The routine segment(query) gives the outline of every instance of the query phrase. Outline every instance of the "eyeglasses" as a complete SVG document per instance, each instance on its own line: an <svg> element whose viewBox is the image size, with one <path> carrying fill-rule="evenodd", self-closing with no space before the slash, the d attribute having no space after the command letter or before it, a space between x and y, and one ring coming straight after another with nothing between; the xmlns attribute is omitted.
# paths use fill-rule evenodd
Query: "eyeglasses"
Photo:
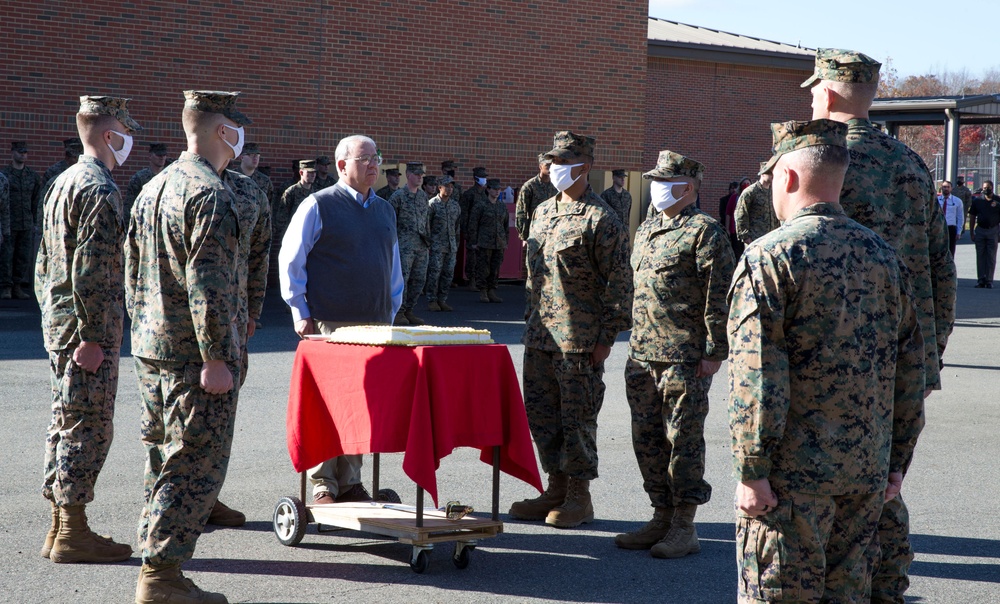
<svg viewBox="0 0 1000 604"><path fill-rule="evenodd" d="M346 158L355 161L368 165L372 165L373 164L377 166L381 165L383 161L380 151L373 155L365 155L357 157L351 158Z"/></svg>

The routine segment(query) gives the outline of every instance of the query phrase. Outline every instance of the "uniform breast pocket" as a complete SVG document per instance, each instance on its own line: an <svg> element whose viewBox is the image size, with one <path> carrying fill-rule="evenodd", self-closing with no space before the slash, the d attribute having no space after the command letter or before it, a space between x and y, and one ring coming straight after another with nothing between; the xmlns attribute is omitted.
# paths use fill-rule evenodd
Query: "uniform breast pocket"
<svg viewBox="0 0 1000 604"><path fill-rule="evenodd" d="M675 273L684 269L685 258L680 254L671 254L657 259L653 264L653 270L658 274L664 274Z"/></svg>

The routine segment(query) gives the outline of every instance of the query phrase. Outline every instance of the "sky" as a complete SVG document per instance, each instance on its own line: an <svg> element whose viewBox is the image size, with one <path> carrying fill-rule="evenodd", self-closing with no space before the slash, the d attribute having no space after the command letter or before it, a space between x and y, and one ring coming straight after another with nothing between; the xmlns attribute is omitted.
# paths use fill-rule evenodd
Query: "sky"
<svg viewBox="0 0 1000 604"><path fill-rule="evenodd" d="M810 48L828 47L858 50L883 62L890 56L899 77L966 70L971 77L979 78L989 69L1000 69L1000 0L963 0L948 2L925 0L859 0L841 3L843 16L835 17L837 3L806 0L649 0L649 14L653 17ZM864 6L865 12L848 12Z"/></svg>

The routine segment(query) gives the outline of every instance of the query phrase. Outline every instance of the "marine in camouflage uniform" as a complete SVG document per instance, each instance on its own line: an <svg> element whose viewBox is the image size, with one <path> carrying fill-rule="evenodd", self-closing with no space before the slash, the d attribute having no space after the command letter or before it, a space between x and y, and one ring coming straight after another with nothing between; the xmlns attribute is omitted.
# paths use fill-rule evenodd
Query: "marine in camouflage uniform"
<svg viewBox="0 0 1000 604"><path fill-rule="evenodd" d="M280 217L279 232L283 234L291 218L303 200L310 196L313 192L312 185L316 176L315 160L303 160L298 162L300 180L286 189L281 195L280 208Z"/></svg>
<svg viewBox="0 0 1000 604"><path fill-rule="evenodd" d="M471 212L476 203L487 200L485 185L488 174L484 167L475 167L472 172L476 183L460 195L461 218L461 232L465 247L465 257L464 268L465 276L469 283L469 288L475 290L475 273L477 264L475 251L471 247L472 243L468 236L468 223L471 216ZM484 184L479 184L480 180Z"/></svg>
<svg viewBox="0 0 1000 604"><path fill-rule="evenodd" d="M384 169L383 171L387 178L394 178L397 184L397 188L393 188L388 184L377 190L375 194L379 197L387 201L398 188L398 181L400 174L399 170L394 168Z"/></svg>
<svg viewBox="0 0 1000 604"><path fill-rule="evenodd" d="M129 558L132 548L90 532L84 507L95 499L94 488L111 446L123 323L123 257L124 225L120 192L111 174L117 158L106 145L94 155L81 155L76 163L56 177L45 201L40 249L36 261L35 293L41 310L44 345L49 354L52 392L52 419L47 431L42 493L51 503L53 523L41 553L55 562L114 562ZM128 114L126 98L83 96L80 108L81 133L91 141L111 130L131 134L142 129Z"/></svg>
<svg viewBox="0 0 1000 604"><path fill-rule="evenodd" d="M235 129L251 122L235 107L237 93L186 90L184 112L188 119L216 125L191 134L207 155L185 152L145 186L132 212L125 252L126 274L126 307L132 319L132 349L143 403L141 433L147 456L144 486L145 501L138 530L143 566L136 595L164 590L201 592L181 575L179 567L191 557L223 483L229 461L241 372L241 345L238 321L241 294L239 286L240 215L233 191L219 175L234 152L219 145L216 135L229 145Z"/></svg>
<svg viewBox="0 0 1000 604"><path fill-rule="evenodd" d="M968 224L969 218L968 213L973 196L972 192L966 185L963 177L960 176L956 178L956 183L952 190L952 194L961 199L963 204L964 214L964 224Z"/></svg>
<svg viewBox="0 0 1000 604"><path fill-rule="evenodd" d="M946 223L937 201L933 180L922 159L902 143L874 127L866 117L877 86L880 64L864 54L841 49L818 49L815 73L803 86L812 86L814 118L828 117L830 110L830 86L851 85L865 88L863 106L838 108L841 112L855 115L848 122L847 144L852 160L841 193L841 203L847 216L871 229L892 247L905 266L925 349L925 391L941 389L940 362L954 323L957 280L954 262L950 254ZM880 523L882 559L878 573L872 582L872 602L901 604L908 584L907 571L913 556L908 537L908 513L901 497L886 503Z"/></svg>
<svg viewBox="0 0 1000 604"><path fill-rule="evenodd" d="M75 164L80 156L83 152L82 141L77 137L63 140L64 152L64 158L47 168L42 178L44 184L41 197L43 200L47 195L49 190L54 182L55 178L71 166ZM38 214L36 218L39 224L41 223L41 215L43 211L39 203Z"/></svg>
<svg viewBox="0 0 1000 604"><path fill-rule="evenodd" d="M615 211L621 221L623 226L628 230L630 223L630 216L632 201L632 197L628 190L624 188L624 180L626 176L625 170L621 169L617 169L612 171L614 182L613 186L602 192L600 196L605 203Z"/></svg>
<svg viewBox="0 0 1000 604"><path fill-rule="evenodd" d="M510 512L515 518L541 520L553 526L570 527L593 520L594 514L589 491L590 481L598 476L597 417L604 399L603 364L619 332L628 329L631 323L632 275L628 257L628 237L619 221L585 182L593 161L594 139L566 131L556 133L553 149L546 154L553 158L552 171L561 173L577 162L585 165L569 170L577 173L577 180L558 196L539 205L534 212L528 242L528 264L526 326L524 335L523 388L529 425L544 471L548 473L548 487L540 497L513 503Z"/></svg>
<svg viewBox="0 0 1000 604"><path fill-rule="evenodd" d="M769 175L762 175L759 179L742 192L738 199L734 214L735 225L737 234L740 240L747 244L761 237L780 226L773 208ZM767 186L763 183L767 179Z"/></svg>
<svg viewBox="0 0 1000 604"><path fill-rule="evenodd" d="M388 201L395 211L397 234L403 277L405 286L402 306L396 316L395 324L423 325L423 320L414 314L412 310L424 289L427 274L429 251L428 198L421 185L425 170L423 164L418 162L408 162L406 169L407 184L392 194Z"/></svg>
<svg viewBox="0 0 1000 604"><path fill-rule="evenodd" d="M452 177L445 176L438 180L438 195L429 200L428 218L431 244L429 255L426 290L428 294L429 309L433 311L448 311L453 310L446 302L453 277L458 248L459 226L461 210L458 201L453 195L454 191Z"/></svg>
<svg viewBox="0 0 1000 604"><path fill-rule="evenodd" d="M24 141L16 141L11 144L12 162L0 170L7 179L9 190L9 234L0 246L0 299L29 299L30 295L27 291L33 244L33 231L41 200L42 183L37 172L22 163L22 168L15 167L15 161L23 162L27 158L28 148Z"/></svg>
<svg viewBox="0 0 1000 604"><path fill-rule="evenodd" d="M727 291L735 262L726 232L718 222L694 206L705 168L701 163L670 151L661 151L656 168L642 176L686 191L678 202L639 226L631 259L634 287L631 336L625 374L626 394L631 411L633 448L643 479L643 486L654 508L653 519L638 531L617 535L615 544L626 549L650 549L653 557L674 558L701 551L693 521L697 507L710 501L712 487L704 480L705 462L704 422L709 410L708 393L712 378L727 355L726 324L728 314Z"/></svg>
<svg viewBox="0 0 1000 604"><path fill-rule="evenodd" d="M4 240L10 238L10 189L8 180L4 174L0 171L0 247Z"/></svg>
<svg viewBox="0 0 1000 604"><path fill-rule="evenodd" d="M515 208L515 227L521 240L527 242L532 215L538 205L556 195L557 191L549 179L549 168L551 161L545 158L545 154L540 154L538 158L539 173L524 183L519 191Z"/></svg>
<svg viewBox="0 0 1000 604"><path fill-rule="evenodd" d="M749 245L738 264L730 293L729 337L730 423L737 486L737 550L740 601L864 602L871 571L865 550L876 547L876 529L890 477L906 471L923 422L923 343L901 263L890 246L870 230L848 218L836 201L809 203L809 197L835 196L848 163L844 123L824 120L772 124L776 153L765 170L775 170L775 206L784 226ZM787 193L788 170L832 175L823 179L801 176L802 188Z"/></svg>
<svg viewBox="0 0 1000 604"><path fill-rule="evenodd" d="M141 169L132 176L127 187L124 200L125 216L129 216L135 200L141 192L142 188L157 174L162 170L165 165L167 152L167 145L163 143L150 143L149 148L149 165Z"/></svg>
<svg viewBox="0 0 1000 604"><path fill-rule="evenodd" d="M508 243L509 231L509 214L506 204L498 200L501 185L499 179L488 179L486 187L487 201L477 200L471 211L468 226L468 238L471 248L476 251L477 266L476 275L476 285L480 292L480 302L503 302L496 292L500 269Z"/></svg>
<svg viewBox="0 0 1000 604"><path fill-rule="evenodd" d="M331 161L328 156L323 155L316 159L317 175L312 185L312 190L315 192L334 185L338 182L338 178L328 172Z"/></svg>

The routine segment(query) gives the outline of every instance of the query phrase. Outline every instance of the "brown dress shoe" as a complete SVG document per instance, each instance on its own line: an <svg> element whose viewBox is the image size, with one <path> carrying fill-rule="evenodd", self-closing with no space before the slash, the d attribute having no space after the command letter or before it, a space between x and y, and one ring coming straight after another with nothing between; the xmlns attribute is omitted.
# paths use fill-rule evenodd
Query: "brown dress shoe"
<svg viewBox="0 0 1000 604"><path fill-rule="evenodd" d="M336 502L336 500L330 492L326 491L314 493L314 497L313 504L321 505L332 504Z"/></svg>
<svg viewBox="0 0 1000 604"><path fill-rule="evenodd" d="M373 499L361 483L352 485L345 491L337 495L337 502L341 503L348 502L369 502Z"/></svg>

